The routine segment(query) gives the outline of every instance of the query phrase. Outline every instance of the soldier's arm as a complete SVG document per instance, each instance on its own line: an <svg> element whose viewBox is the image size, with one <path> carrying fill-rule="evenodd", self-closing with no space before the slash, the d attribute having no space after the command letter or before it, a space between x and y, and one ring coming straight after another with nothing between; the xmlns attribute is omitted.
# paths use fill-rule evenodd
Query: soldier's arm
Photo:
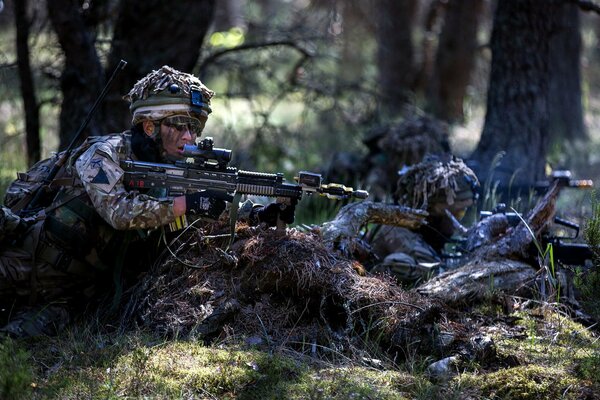
<svg viewBox="0 0 600 400"><path fill-rule="evenodd" d="M178 215L182 215L185 211L185 203L174 205L174 200L164 199L158 199L144 194L126 191L122 181L124 172L120 167L117 152L108 142L94 144L78 158L75 164L75 169L96 210L105 221L118 230L155 228L173 222Z"/></svg>

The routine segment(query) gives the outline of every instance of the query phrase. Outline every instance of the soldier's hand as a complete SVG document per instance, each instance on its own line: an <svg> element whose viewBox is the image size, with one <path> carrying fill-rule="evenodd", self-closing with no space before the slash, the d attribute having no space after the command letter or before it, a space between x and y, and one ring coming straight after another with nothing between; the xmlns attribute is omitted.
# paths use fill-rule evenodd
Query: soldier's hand
<svg viewBox="0 0 600 400"><path fill-rule="evenodd" d="M295 207L297 203L297 200L293 199L291 203L292 204L271 203L261 208L256 211L256 215L259 222L265 223L269 226L276 226L277 224L278 217L284 222L289 225L293 223L295 219Z"/></svg>
<svg viewBox="0 0 600 400"><path fill-rule="evenodd" d="M207 191L202 191L185 195L186 203L186 214L195 215L217 220L226 208L226 200Z"/></svg>

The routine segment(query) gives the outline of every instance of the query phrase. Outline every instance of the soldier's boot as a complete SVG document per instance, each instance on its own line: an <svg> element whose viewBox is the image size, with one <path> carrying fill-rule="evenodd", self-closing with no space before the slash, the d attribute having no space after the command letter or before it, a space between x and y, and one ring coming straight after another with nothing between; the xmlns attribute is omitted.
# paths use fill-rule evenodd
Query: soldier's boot
<svg viewBox="0 0 600 400"><path fill-rule="evenodd" d="M66 327L70 320L68 311L63 307L55 305L51 305L41 308L31 309L18 313L16 317L0 329L0 335L4 334L14 338L22 338L46 335L51 336L55 335Z"/></svg>

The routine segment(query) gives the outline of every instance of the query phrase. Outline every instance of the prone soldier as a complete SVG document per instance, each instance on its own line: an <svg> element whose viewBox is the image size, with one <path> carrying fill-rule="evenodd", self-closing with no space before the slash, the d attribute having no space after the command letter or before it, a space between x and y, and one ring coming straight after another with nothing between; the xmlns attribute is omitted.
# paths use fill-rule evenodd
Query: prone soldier
<svg viewBox="0 0 600 400"><path fill-rule="evenodd" d="M1 330L13 336L31 336L59 329L68 321L69 307L76 299L87 299L98 294L100 281L118 277L124 264L129 269L144 262L151 265L142 255L150 255L157 246L156 236L146 234L185 215L212 220L218 219L226 209L226 198L204 191L186 194L171 198L156 190L127 191L123 183L124 172L120 165L121 160L129 159L152 162L171 163L182 159L184 146L194 143L201 134L211 111L211 99L214 93L193 75L164 66L139 80L124 98L129 101L132 114L132 127L123 133L89 138L73 152L51 183L49 201L30 215L19 215L19 211L26 210L31 187L41 184L61 154L39 162L9 186L0 218L0 300L2 307L12 318ZM264 206L247 201L239 207L238 218L254 224L262 222L272 226L279 220L289 223L294 221L295 203L283 209L274 203ZM22 312L13 312L23 305Z"/></svg>
<svg viewBox="0 0 600 400"><path fill-rule="evenodd" d="M446 243L450 242L459 221L463 218L468 208L474 204L478 195L479 182L475 174L461 159L447 155L442 156L426 155L423 161L399 172L399 177L394 198L397 204L427 211L426 223L416 231L400 227L381 226L370 239L373 251L380 261L370 272L388 273L405 282L414 282L440 272L446 267L442 255Z"/></svg>

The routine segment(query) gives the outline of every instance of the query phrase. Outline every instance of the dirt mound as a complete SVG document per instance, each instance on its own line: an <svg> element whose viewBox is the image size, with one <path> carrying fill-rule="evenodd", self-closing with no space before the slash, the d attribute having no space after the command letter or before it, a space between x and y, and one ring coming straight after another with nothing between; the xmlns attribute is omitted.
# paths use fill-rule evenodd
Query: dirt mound
<svg viewBox="0 0 600 400"><path fill-rule="evenodd" d="M227 254L219 247L228 240L227 235L215 235L207 237L204 231L189 232L170 245L171 251L132 291L126 314L128 320L136 319L153 331L171 336L187 336L208 339L230 334L278 345L332 344L332 340L344 344L355 345L367 337L378 337L380 346L403 347L410 341L412 347L439 345L440 339L434 332L448 332L443 326L443 309L441 305L414 292L403 290L391 278L383 276L360 276L361 265L334 252L323 244L318 231L303 233L290 228L285 236L280 236L273 230L243 226L238 228L236 240ZM450 334L455 337L456 329Z"/></svg>

